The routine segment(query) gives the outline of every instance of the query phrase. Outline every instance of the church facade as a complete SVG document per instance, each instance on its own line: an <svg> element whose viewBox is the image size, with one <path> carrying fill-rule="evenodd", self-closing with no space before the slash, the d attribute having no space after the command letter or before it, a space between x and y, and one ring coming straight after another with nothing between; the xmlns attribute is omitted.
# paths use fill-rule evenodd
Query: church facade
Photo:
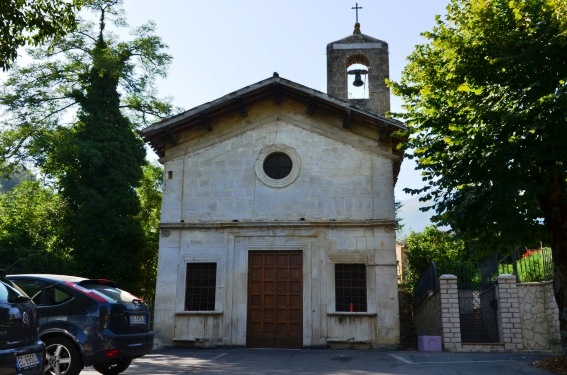
<svg viewBox="0 0 567 375"><path fill-rule="evenodd" d="M146 128L142 134L159 156L164 166L164 176L159 255L154 317L155 347L185 344L200 346L241 346L267 348L291 348L337 346L385 347L398 344L399 328L395 241L394 187L403 155L397 146L405 140L396 136L396 131L405 129L403 124L384 115L389 109L389 92L383 80L388 76L388 47L386 43L362 34L357 23L353 35L327 45L328 94L322 93L276 75ZM365 90L360 98L350 99L348 93L352 84Z"/></svg>

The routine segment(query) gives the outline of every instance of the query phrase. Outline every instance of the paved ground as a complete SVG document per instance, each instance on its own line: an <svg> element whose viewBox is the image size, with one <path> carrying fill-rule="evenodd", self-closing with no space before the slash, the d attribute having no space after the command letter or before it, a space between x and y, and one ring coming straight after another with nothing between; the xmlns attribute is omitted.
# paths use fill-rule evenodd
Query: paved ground
<svg viewBox="0 0 567 375"><path fill-rule="evenodd" d="M532 367L533 362L544 358L549 355L534 353L457 353L435 352L398 351L320 350L316 349L294 350L260 349L223 349L204 350L161 350L135 360L123 374L228 374L232 375L257 374L295 375L300 374L330 374L334 375L351 374L356 375L379 374L391 375L398 374L449 375L453 374L466 375L472 374L493 375L519 374L526 375L549 375L550 372ZM89 375L98 374L92 367L87 367L80 375Z"/></svg>

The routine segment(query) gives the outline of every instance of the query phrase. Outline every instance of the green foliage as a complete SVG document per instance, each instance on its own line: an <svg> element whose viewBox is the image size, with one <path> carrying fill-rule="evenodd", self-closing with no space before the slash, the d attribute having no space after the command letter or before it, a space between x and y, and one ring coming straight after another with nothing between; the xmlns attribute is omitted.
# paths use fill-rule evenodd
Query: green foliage
<svg viewBox="0 0 567 375"><path fill-rule="evenodd" d="M93 63L89 72L81 78L85 93L75 93L81 106L76 124L68 135L65 152L55 154L53 161L57 168L52 174L58 179L62 197L68 203L64 221L66 225L65 236L80 267L79 273L96 277L108 277L132 289L132 275L140 275L142 258L143 234L140 222L135 219L141 207L135 190L142 177L142 167L145 157L144 142L134 133L132 124L120 111L120 101L118 91L118 78L130 55L109 49L101 35L91 53Z"/></svg>
<svg viewBox="0 0 567 375"><path fill-rule="evenodd" d="M127 27L117 0L90 1L82 7L86 18L78 17L76 30L62 39L58 39L49 50L42 48L30 48L29 53L34 60L25 66L11 69L7 80L0 90L0 105L3 109L3 124L0 128L0 167L10 172L21 166L33 165L48 170L57 168L51 164L50 153L67 139L68 131L77 121L76 115L87 95L89 74L97 58L101 71L109 69L109 74L116 74L120 110L137 129L169 116L178 109L171 106L168 100L162 100L156 96L155 79L165 75L172 57L164 50L168 47L154 33L155 24L149 23L132 30L130 39L126 41L119 40L115 32ZM107 49L93 54L100 35L103 39ZM88 21L97 15L102 20L98 24ZM116 64L121 66L116 71Z"/></svg>
<svg viewBox="0 0 567 375"><path fill-rule="evenodd" d="M59 0L40 1L36 0L3 0L0 9L0 66L5 72L17 57L17 49L27 44L37 45L64 35L76 26L75 13L84 1L76 0L71 1Z"/></svg>
<svg viewBox="0 0 567 375"><path fill-rule="evenodd" d="M481 239L485 245L509 245L548 239L548 233L542 222L557 220L565 213L567 198L565 181L567 160L567 127L565 121L567 104L567 0L525 0L521 1L451 0L445 21L438 17L435 29L423 34L429 43L416 46L403 73L401 82L392 84L393 92L403 98L406 112L398 115L404 118L409 126L410 140L408 144L421 170L425 187L408 191L424 194L424 201L432 201L438 221L471 238Z"/></svg>
<svg viewBox="0 0 567 375"><path fill-rule="evenodd" d="M140 186L136 189L141 205L141 209L138 215L138 219L142 226L145 239L142 251L142 256L141 273L138 286L140 290L140 294L145 300L152 301L155 293L159 243L159 228L161 209L163 177L163 167L156 165L147 162L143 167L143 177Z"/></svg>
<svg viewBox="0 0 567 375"><path fill-rule="evenodd" d="M55 193L48 187L44 186L38 181L27 180L22 182L7 193L0 194L0 267L10 267L7 271L11 273L26 272L66 272L70 270L70 260L68 254L60 246L59 237L61 214L63 203Z"/></svg>
<svg viewBox="0 0 567 375"><path fill-rule="evenodd" d="M406 239L408 266L408 282L412 285L416 283L432 261L442 268L460 268L468 259L464 242L458 239L453 235L442 231L434 226L428 226L423 232L417 233L412 231Z"/></svg>
<svg viewBox="0 0 567 375"><path fill-rule="evenodd" d="M400 215L400 211L403 205L400 201L396 201L395 204L395 213L396 233L401 233L405 224L402 223L403 219L398 215Z"/></svg>
<svg viewBox="0 0 567 375"><path fill-rule="evenodd" d="M520 282L536 282L549 281L553 279L552 259L551 248L544 248L539 250L528 250L519 257L516 261L516 266L514 267L513 263L504 263L499 264L499 274L514 274L518 276Z"/></svg>
<svg viewBox="0 0 567 375"><path fill-rule="evenodd" d="M144 144L136 129L170 115L174 109L167 101L156 97L154 82L156 76L163 76L172 57L164 51L166 47L153 32L154 25L150 23L134 30L132 40L121 41L108 29L126 26L118 0L91 0L83 8L98 16L99 22L94 24L79 17L76 31L55 42L50 50L37 48L29 50L34 61L25 67L11 69L9 77L0 92L0 104L4 107L3 124L0 128L0 164L7 173L30 165L53 185L51 200L58 203L51 217L58 219L53 232L40 233L43 242L48 235L53 235L56 249L64 254L69 273L90 277L113 278L122 287L151 299L155 283L159 214L161 187L157 181L159 167L146 165ZM22 228L31 233L33 229L22 222Z"/></svg>
<svg viewBox="0 0 567 375"><path fill-rule="evenodd" d="M402 74L401 82L392 84L393 92L403 98L406 112L398 115L405 119L409 127L409 146L422 173L425 188L410 191L424 194L423 200L431 202L440 223L448 225L466 239L474 239L495 251L511 246L550 240L554 262L554 291L559 310L564 357L567 357L567 151L567 0L451 0L444 20L439 17L433 30L422 34L429 42L415 47Z"/></svg>

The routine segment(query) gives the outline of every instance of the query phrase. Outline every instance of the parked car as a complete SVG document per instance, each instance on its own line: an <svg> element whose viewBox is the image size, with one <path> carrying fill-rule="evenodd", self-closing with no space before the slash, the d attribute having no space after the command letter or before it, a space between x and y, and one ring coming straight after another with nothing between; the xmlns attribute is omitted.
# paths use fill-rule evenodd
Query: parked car
<svg viewBox="0 0 567 375"><path fill-rule="evenodd" d="M39 339L38 332L39 325L36 305L32 301L23 291L6 278L6 272L0 268L0 375L16 374L20 375L38 375L43 374L45 357L45 344Z"/></svg>
<svg viewBox="0 0 567 375"><path fill-rule="evenodd" d="M92 366L99 372L106 375L116 375L126 370L134 358L142 356L150 352L153 345L153 332L150 327L150 312L147 305L139 298L117 287L112 281L100 279L88 279L74 276L42 274L8 275L9 278L28 294L37 305L40 325L39 330L40 338L45 342L47 349L46 373L61 375L78 375L85 366Z"/></svg>

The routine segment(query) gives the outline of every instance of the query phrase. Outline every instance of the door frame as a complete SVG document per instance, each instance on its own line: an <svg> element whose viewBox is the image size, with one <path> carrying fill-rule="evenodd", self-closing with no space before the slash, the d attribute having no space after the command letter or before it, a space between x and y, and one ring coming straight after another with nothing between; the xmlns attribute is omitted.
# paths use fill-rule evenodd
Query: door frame
<svg viewBox="0 0 567 375"><path fill-rule="evenodd" d="M317 244L318 238L312 231L302 235L297 234L286 236L287 231L278 231L277 236L267 236L265 230L253 230L243 233L235 233L229 238L230 248L234 249L233 256L228 257L227 269L234 270L227 280L226 289L227 302L225 306L224 332L227 332L225 341L231 345L246 346L248 290L248 251L284 251L301 250L303 254L303 346L309 346L318 345L320 338L325 336L325 323L320 318L321 309L319 301L313 301L313 296L318 296L322 276L326 270L319 268L320 250Z"/></svg>

